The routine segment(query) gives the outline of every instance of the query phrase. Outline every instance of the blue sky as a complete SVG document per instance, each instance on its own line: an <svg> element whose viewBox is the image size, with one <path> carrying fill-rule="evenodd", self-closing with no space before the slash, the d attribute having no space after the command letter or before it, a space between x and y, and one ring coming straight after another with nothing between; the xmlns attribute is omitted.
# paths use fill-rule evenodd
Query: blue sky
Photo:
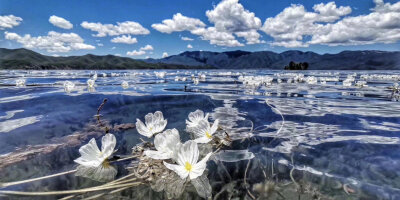
<svg viewBox="0 0 400 200"><path fill-rule="evenodd" d="M80 55L89 53L100 55L112 54L136 58L144 58L148 57L159 58L166 54L173 55L185 51L203 50L208 51L229 51L234 50L261 51L265 50L279 52L290 50L313 51L319 53L335 53L345 50L381 50L396 51L400 50L400 1L367 0L353 1L344 0L332 1L312 0L296 1L282 0L278 1L266 0L226 0L222 1L200 0L137 0L133 1L123 0L114 1L76 0L63 1L53 0L0 0L0 47L9 48L25 47L47 55ZM190 41L182 40L182 36L194 39ZM164 24L162 20L171 20ZM115 43L111 41L119 41L125 43Z"/></svg>

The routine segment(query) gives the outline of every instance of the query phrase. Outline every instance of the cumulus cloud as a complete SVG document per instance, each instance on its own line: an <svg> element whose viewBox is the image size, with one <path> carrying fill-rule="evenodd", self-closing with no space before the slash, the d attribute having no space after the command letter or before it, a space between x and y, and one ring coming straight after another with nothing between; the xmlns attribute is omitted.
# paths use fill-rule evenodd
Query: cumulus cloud
<svg viewBox="0 0 400 200"><path fill-rule="evenodd" d="M319 27L317 32L313 34L311 39L310 44L323 44L332 46L343 45L361 45L379 43L394 43L400 40L400 1L394 4L384 3L380 0L375 0L376 5L368 15L363 15L351 17L347 17L335 23L323 25Z"/></svg>
<svg viewBox="0 0 400 200"><path fill-rule="evenodd" d="M0 16L0 30L4 30L6 28L12 28L19 25L23 19L19 17L17 17L13 15L3 15L5 16Z"/></svg>
<svg viewBox="0 0 400 200"><path fill-rule="evenodd" d="M61 33L50 31L47 36L43 36L33 37L30 34L26 34L23 36L18 35L17 33L5 32L5 38L9 40L13 40L17 42L22 44L26 48L30 49L35 48L46 50L48 52L68 52L72 50L81 50L83 49L88 50L95 49L95 46L87 44L85 44L83 39L78 35L74 33Z"/></svg>
<svg viewBox="0 0 400 200"><path fill-rule="evenodd" d="M135 50L133 51L128 51L126 54L129 56L138 56L146 54L146 52L141 50L137 51Z"/></svg>
<svg viewBox="0 0 400 200"><path fill-rule="evenodd" d="M193 34L200 35L201 39L210 41L210 44L221 46L231 47L244 46L243 44L238 41L232 33L226 32L220 32L214 27L210 27L206 28L198 29L192 31Z"/></svg>
<svg viewBox="0 0 400 200"><path fill-rule="evenodd" d="M73 24L72 24L67 20L61 17L60 17L53 15L49 18L49 22L55 26L60 28L67 29L71 29L73 28Z"/></svg>
<svg viewBox="0 0 400 200"><path fill-rule="evenodd" d="M154 49L151 45L147 45L145 46L140 48L140 50L145 51L155 50Z"/></svg>
<svg viewBox="0 0 400 200"><path fill-rule="evenodd" d="M239 37L243 37L247 42L247 44L253 44L262 43L259 39L260 35L256 30L260 29L262 24L260 19L254 15L256 14L244 8L242 4L239 3L239 0L223 0L212 10L206 11L206 15L211 23L213 23L216 31L221 32L233 33Z"/></svg>
<svg viewBox="0 0 400 200"><path fill-rule="evenodd" d="M167 52L163 52L162 57L163 58L165 58L169 56Z"/></svg>
<svg viewBox="0 0 400 200"><path fill-rule="evenodd" d="M298 5L292 4L290 7L286 8L280 13L277 16L266 19L266 20L262 28L263 31L273 37L275 41L272 44L280 46L289 47L307 47L308 43L302 43L304 36L311 35L318 31L321 27L325 26L320 23L326 23L334 21L338 19L343 16L347 15L351 12L351 8L347 6L346 7L340 6L338 8L334 2L330 2L326 4L322 3L313 6L314 12L308 12L303 5Z"/></svg>
<svg viewBox="0 0 400 200"><path fill-rule="evenodd" d="M269 35L274 38L272 45L288 47L307 47L311 44L319 44L332 46L343 45L361 45L379 43L394 43L400 40L400 2L393 4L383 2L383 0L375 0L375 6L369 14L356 16L348 16L352 11L349 6L343 6L337 7L333 1L326 4L322 3L313 6L313 12L308 11L301 5L292 5L284 10L276 16L267 19L263 25L262 30Z"/></svg>
<svg viewBox="0 0 400 200"><path fill-rule="evenodd" d="M193 41L194 39L187 37L181 37L181 40L188 41Z"/></svg>
<svg viewBox="0 0 400 200"><path fill-rule="evenodd" d="M174 14L172 19L167 19L162 21L162 23L156 24L152 24L152 28L153 28L160 32L169 34L173 32L187 31L191 31L196 29L201 28L206 26L201 20L184 16L180 13L176 13L178 14Z"/></svg>
<svg viewBox="0 0 400 200"><path fill-rule="evenodd" d="M175 14L172 19L166 19L160 24L153 24L152 27L157 30L164 33L171 33L177 31L189 31L195 35L199 35L202 40L208 40L211 44L221 46L232 47L245 46L237 40L236 37L241 37L245 39L247 44L254 44L261 43L260 39L261 35L257 32L261 27L262 24L260 19L256 17L254 13L247 10L239 2L239 0L223 0L211 10L207 10L205 15L209 18L207 19L215 26L207 27L201 20L184 16L179 13ZM181 37L182 40L190 41L194 39L185 37Z"/></svg>
<svg viewBox="0 0 400 200"><path fill-rule="evenodd" d="M97 43L97 46L101 47L105 45L102 43Z"/></svg>
<svg viewBox="0 0 400 200"><path fill-rule="evenodd" d="M209 21L213 23L218 31L239 32L243 32L251 30L255 30L260 28L262 24L260 18L256 17L254 13L247 10L239 3L239 0L224 0L218 4L213 10L206 11L206 16L208 17Z"/></svg>
<svg viewBox="0 0 400 200"><path fill-rule="evenodd" d="M194 47L190 44L188 44L187 47L188 48L190 49Z"/></svg>
<svg viewBox="0 0 400 200"><path fill-rule="evenodd" d="M137 43L137 39L136 38L132 38L130 35L126 36L127 35L121 35L123 36L116 37L112 39L111 40L112 43L118 43L133 44Z"/></svg>
<svg viewBox="0 0 400 200"><path fill-rule="evenodd" d="M142 26L142 25L138 23L133 21L117 22L117 25L96 23L84 21L80 25L84 28L98 33L93 35L93 36L98 37L113 36L126 34L137 35L146 35L150 33L150 31Z"/></svg>

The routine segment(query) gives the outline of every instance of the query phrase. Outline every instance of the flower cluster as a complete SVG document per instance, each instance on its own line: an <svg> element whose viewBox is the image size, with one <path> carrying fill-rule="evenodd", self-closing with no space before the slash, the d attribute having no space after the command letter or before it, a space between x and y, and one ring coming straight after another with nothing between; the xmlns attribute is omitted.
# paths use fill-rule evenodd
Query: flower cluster
<svg viewBox="0 0 400 200"><path fill-rule="evenodd" d="M203 174L206 168L206 164L213 152L209 152L200 159L200 153L198 144L205 144L213 141L214 135L217 131L219 122L218 118L211 125L208 119L209 115L200 110L197 110L190 113L186 122L186 131L190 133L194 138L183 143L182 144L178 129L165 129L167 125L167 121L161 112L149 113L145 116L145 120L144 124L140 119L137 119L136 126L138 133L149 138L154 137L154 144L143 149L141 157L145 156L150 159L158 160L157 162L164 166L166 171L170 170L175 173L184 182L189 181L197 188L210 188L207 178ZM117 173L116 169L109 163L109 158L114 152L116 144L116 139L113 134L107 133L102 139L102 144L101 151L98 147L94 138L89 141L90 142L79 149L81 156L74 161L80 165L77 169L77 175L90 178L99 181L108 181L114 179ZM211 190L200 192L198 189L199 196L206 197L211 196ZM148 166L149 170L152 167Z"/></svg>
<svg viewBox="0 0 400 200"><path fill-rule="evenodd" d="M162 112L158 111L154 113L150 113L145 116L145 124L139 119L137 119L136 126L137 130L140 134L149 138L156 134L157 134L154 139L154 144L156 151L152 150L143 151L145 155L151 158L165 160L170 159L177 164L171 164L164 161L164 165L169 169L175 172L183 179L190 177L190 179L194 179L202 175L206 167L206 163L212 153L207 154L200 162L199 160L199 151L197 143L207 143L211 141L213 134L217 131L219 121L217 119L212 126L210 124L208 120L208 113L204 117L204 112L200 110L196 110L195 112L191 112L186 122L188 131L194 134L195 138L194 140L190 140L182 144L180 138L179 133L177 129L169 129L164 131L168 121L164 119Z"/></svg>

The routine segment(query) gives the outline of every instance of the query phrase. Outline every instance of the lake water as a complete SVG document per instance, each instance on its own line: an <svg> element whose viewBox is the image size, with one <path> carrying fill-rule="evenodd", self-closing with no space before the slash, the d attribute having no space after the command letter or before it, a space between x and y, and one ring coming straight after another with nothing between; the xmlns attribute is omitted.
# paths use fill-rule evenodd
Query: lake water
<svg viewBox="0 0 400 200"><path fill-rule="evenodd" d="M299 72L260 70L217 70L203 71L165 70L159 71L134 70L130 71L97 71L98 77L93 88L88 90L87 81L96 72L92 71L0 71L0 182L8 182L43 176L70 170L78 166L72 161L80 156L78 149L92 138L101 139L102 130L96 122L95 116L98 108L106 97L107 101L100 113L117 138L117 155L130 154L131 148L140 143L142 138L132 126L138 117L141 121L148 112L162 111L168 122L167 128L176 128L185 136L185 120L190 112L200 109L210 114L211 122L219 118L220 124L233 140L232 146L225 148L226 152L208 163L208 175L213 191L213 195L223 199L233 198L250 199L246 192L247 187L255 197L269 197L273 199L282 199L282 195L287 199L310 199L319 197L326 199L400 199L400 104L398 96L391 87L399 81L400 71L303 71ZM40 191L61 190L83 188L101 184L89 179L70 174L49 179L7 187L0 190ZM109 195L110 198L164 199L163 195L144 186ZM279 192L259 192L255 185L268 180L274 183ZM118 178L126 173L127 161L118 164ZM195 192L189 190L182 198L198 198ZM64 85L67 80L75 85L70 92ZM192 78L192 74L196 78L201 74L205 74L196 85ZM248 166L247 183L242 179ZM16 87L17 80L27 81ZM185 141L190 137L181 136ZM128 86L121 85L125 80ZM41 199L43 197L27 197Z"/></svg>

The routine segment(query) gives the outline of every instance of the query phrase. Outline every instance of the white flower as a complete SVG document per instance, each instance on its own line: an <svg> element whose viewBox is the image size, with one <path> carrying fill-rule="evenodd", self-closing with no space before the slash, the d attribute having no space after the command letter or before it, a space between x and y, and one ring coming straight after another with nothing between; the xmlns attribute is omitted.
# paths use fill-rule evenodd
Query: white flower
<svg viewBox="0 0 400 200"><path fill-rule="evenodd" d="M154 134L162 132L165 128L167 124L167 120L164 120L164 118L162 112L158 111L157 110L154 114L150 113L148 113L145 117L145 124L139 119L137 119L136 126L138 132L142 135L151 138Z"/></svg>
<svg viewBox="0 0 400 200"><path fill-rule="evenodd" d="M116 139L114 135L112 134L106 134L106 135L102 137L102 145L101 152L99 149L94 138L91 139L88 144L87 144L83 146L79 149L79 151L81 155L82 156L73 161L81 165L89 167L97 167L101 165L105 165L106 166L108 165L107 158L112 155L113 152L116 145Z"/></svg>
<svg viewBox="0 0 400 200"><path fill-rule="evenodd" d="M129 83L127 81L123 81L121 84L121 85L123 89L127 89L129 87Z"/></svg>
<svg viewBox="0 0 400 200"><path fill-rule="evenodd" d="M17 79L16 82L16 86L21 87L25 86L26 80L24 79Z"/></svg>
<svg viewBox="0 0 400 200"><path fill-rule="evenodd" d="M201 120L196 127L192 129L193 132L196 138L194 141L198 143L207 143L211 141L212 140L212 136L216 131L218 127L219 122L218 118L211 127L210 124L207 120Z"/></svg>
<svg viewBox="0 0 400 200"><path fill-rule="evenodd" d="M189 113L188 117L189 119L190 120L186 120L187 127L190 128L196 127L199 123L200 121L204 120L208 121L208 116L209 116L208 112L205 117L204 115L204 112L200 110L196 110L196 111Z"/></svg>
<svg viewBox="0 0 400 200"><path fill-rule="evenodd" d="M69 81L65 81L64 84L64 88L65 92L69 93L70 92L74 89L75 85L75 84Z"/></svg>
<svg viewBox="0 0 400 200"><path fill-rule="evenodd" d="M98 75L97 74L96 72L92 77L93 80L97 80Z"/></svg>
<svg viewBox="0 0 400 200"><path fill-rule="evenodd" d="M144 151L145 155L151 158L156 159L168 159L172 158L174 159L176 158L177 150L179 150L180 145L181 145L179 133L177 129L168 129L162 133L155 136L154 143L155 147L157 151L148 150Z"/></svg>
<svg viewBox="0 0 400 200"><path fill-rule="evenodd" d="M87 84L89 88L93 88L95 83L95 80L91 79L88 79L87 82Z"/></svg>
<svg viewBox="0 0 400 200"><path fill-rule="evenodd" d="M207 154L202 160L198 162L199 152L198 148L197 143L192 140L188 140L190 141L185 142L179 149L177 157L177 163L178 165L166 163L164 160L164 164L168 169L172 170L179 175L181 179L184 179L189 176L191 178L189 179L194 179L202 175L206 167L206 163L211 155L213 154L211 153Z"/></svg>

